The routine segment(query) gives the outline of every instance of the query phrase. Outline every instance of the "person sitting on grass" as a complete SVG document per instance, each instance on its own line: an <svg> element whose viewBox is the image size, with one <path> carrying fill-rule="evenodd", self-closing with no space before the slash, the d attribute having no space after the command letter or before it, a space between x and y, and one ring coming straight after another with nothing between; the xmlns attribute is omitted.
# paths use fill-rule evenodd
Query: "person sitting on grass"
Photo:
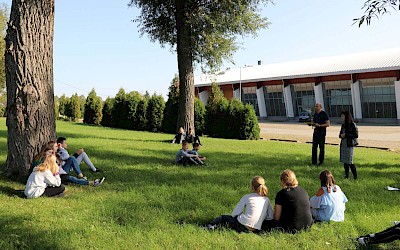
<svg viewBox="0 0 400 250"><path fill-rule="evenodd" d="M56 196L63 196L65 188L61 183L59 168L56 162L56 157L53 152L48 152L43 162L34 168L27 181L26 187L24 193L28 199L33 198L37 198L41 196L51 197Z"/></svg>
<svg viewBox="0 0 400 250"><path fill-rule="evenodd" d="M190 143L194 143L193 144L198 142L200 146L201 144L199 136L195 135L193 130L190 127L187 134L186 132L186 135L185 140Z"/></svg>
<svg viewBox="0 0 400 250"><path fill-rule="evenodd" d="M185 166L188 164L196 165L201 164L199 165L203 165L203 163L200 159L198 155L192 154L188 152L189 147L189 143L187 141L183 141L182 143L182 147L176 154L176 160L175 160L177 164L182 164Z"/></svg>
<svg viewBox="0 0 400 250"><path fill-rule="evenodd" d="M101 172L100 169L96 168L91 161L85 152L83 148L81 148L77 150L77 151L73 156L78 164L78 165L83 161L84 161L91 171L96 173L97 172ZM58 145L59 149L59 152L60 158L64 161L71 157L70 156L67 150L68 146L66 137L59 137L57 140Z"/></svg>
<svg viewBox="0 0 400 250"><path fill-rule="evenodd" d="M309 197L305 189L299 186L294 172L286 168L282 173L280 177L282 189L277 194L275 200L274 223L266 223L263 226L263 230L269 230L273 228L282 229L287 232L294 233L298 232L300 230L306 229L312 226L313 222L310 207Z"/></svg>
<svg viewBox="0 0 400 250"><path fill-rule="evenodd" d="M70 183L81 185L92 185L96 187L102 184L105 179L105 177L100 178L93 181L89 181L85 178L81 178L79 179L75 177L70 175L62 168L61 164L57 164L59 165L59 169L61 181L62 184L67 185ZM34 167L38 165L44 161L40 160L43 159L48 155L53 154L58 151L58 146L56 142L54 141L49 141L48 143L43 146L41 151L38 155L33 158L37 160L32 163Z"/></svg>
<svg viewBox="0 0 400 250"><path fill-rule="evenodd" d="M202 156L199 155L198 152L200 149L200 144L198 143L194 143L193 145L193 149L190 151L188 152L191 154L198 155L201 161L204 162L206 159L206 157Z"/></svg>
<svg viewBox="0 0 400 250"><path fill-rule="evenodd" d="M39 153L36 155L34 157L29 170L29 175L31 174L34 168L43 162L46 156L46 151L47 151L53 148L54 145L58 146L56 145L58 144L54 141L49 141L49 142L42 146L42 147ZM54 152L55 152L58 150L56 149Z"/></svg>
<svg viewBox="0 0 400 250"><path fill-rule="evenodd" d="M260 176L256 176L252 178L250 185L250 193L242 197L239 202L234 209L231 215L223 215L215 219L208 224L207 228L211 230L218 226L226 226L238 232L257 232L260 230L264 220L272 220L274 212L268 197L268 189L265 184L265 180Z"/></svg>
<svg viewBox="0 0 400 250"><path fill-rule="evenodd" d="M329 170L325 170L321 172L319 177L321 182L321 186L317 193L310 200L311 212L315 220L320 221L330 221L330 220L339 222L344 221L345 203L348 201L347 198L338 185L335 185L335 180L333 174Z"/></svg>
<svg viewBox="0 0 400 250"><path fill-rule="evenodd" d="M184 140L186 135L185 136L185 132L183 128L184 127L180 127L178 133L179 134L176 134L174 138L171 143L171 144L175 143L180 144L182 144L183 140Z"/></svg>
<svg viewBox="0 0 400 250"><path fill-rule="evenodd" d="M357 242L362 245L374 244L385 243L389 243L396 240L400 240L400 221L395 221L394 224L396 224L392 227L388 228L383 231L374 234L370 234L363 236L357 238Z"/></svg>

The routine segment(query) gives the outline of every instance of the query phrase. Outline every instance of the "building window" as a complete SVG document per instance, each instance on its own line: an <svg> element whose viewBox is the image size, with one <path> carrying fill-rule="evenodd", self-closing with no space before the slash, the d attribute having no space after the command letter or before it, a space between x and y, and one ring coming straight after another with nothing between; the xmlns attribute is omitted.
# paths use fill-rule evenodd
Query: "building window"
<svg viewBox="0 0 400 250"><path fill-rule="evenodd" d="M351 81L336 81L332 82L328 82L324 83L325 111L332 117L340 117L342 111L346 110L353 114L352 100L351 91Z"/></svg>
<svg viewBox="0 0 400 250"><path fill-rule="evenodd" d="M295 115L296 116L298 116L300 112L306 111L307 112L311 114L313 110L315 103L314 87L314 83L303 83L301 84L293 84L293 90L292 94L294 101L293 103L296 105L294 109Z"/></svg>
<svg viewBox="0 0 400 250"><path fill-rule="evenodd" d="M248 103L252 105L254 109L257 116L259 116L259 111L257 97L256 90L258 89L255 87L243 87L242 90L242 100L243 104L247 104Z"/></svg>
<svg viewBox="0 0 400 250"><path fill-rule="evenodd" d="M394 81L397 79L393 78L380 78L378 79L369 79L361 81L362 91L361 96L362 108L362 112L363 118L397 118L396 102Z"/></svg>
<svg viewBox="0 0 400 250"><path fill-rule="evenodd" d="M266 104L267 114L269 116L286 116L285 101L284 102L283 91L283 85L273 85L269 86L265 86L264 89L264 96Z"/></svg>

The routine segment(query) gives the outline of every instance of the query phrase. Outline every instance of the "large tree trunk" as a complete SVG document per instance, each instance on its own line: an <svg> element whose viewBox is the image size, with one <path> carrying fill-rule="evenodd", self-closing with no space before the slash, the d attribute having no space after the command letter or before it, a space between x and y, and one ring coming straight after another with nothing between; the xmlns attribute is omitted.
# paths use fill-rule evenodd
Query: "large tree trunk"
<svg viewBox="0 0 400 250"><path fill-rule="evenodd" d="M53 48L54 14L54 0L13 0L6 38L6 51L5 55L6 73L7 99L8 153L6 167L6 174L10 177L19 179L26 175L34 154L38 153L43 144L55 139L54 89L53 88Z"/></svg>
<svg viewBox="0 0 400 250"><path fill-rule="evenodd" d="M179 111L178 114L177 128L182 127L188 132L188 128L194 128L194 94L195 96L194 88L193 59L191 37L191 29L190 25L186 20L190 12L189 1L176 0L176 14L177 36L177 54L179 75L180 93Z"/></svg>

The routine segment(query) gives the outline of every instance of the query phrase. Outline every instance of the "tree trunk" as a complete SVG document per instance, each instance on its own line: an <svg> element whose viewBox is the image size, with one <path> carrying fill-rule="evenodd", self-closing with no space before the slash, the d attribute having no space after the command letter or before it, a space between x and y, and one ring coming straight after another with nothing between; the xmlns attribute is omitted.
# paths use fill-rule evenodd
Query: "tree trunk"
<svg viewBox="0 0 400 250"><path fill-rule="evenodd" d="M6 165L6 174L10 177L20 179L26 175L33 157L45 143L55 139L54 89L53 88L53 48L54 14L54 0L13 0L6 38L6 51L5 55L6 73L7 99L8 154Z"/></svg>
<svg viewBox="0 0 400 250"><path fill-rule="evenodd" d="M187 132L189 128L194 129L194 94L195 96L194 88L193 59L191 37L191 29L190 25L187 21L187 17L190 12L189 1L181 0L175 0L176 8L176 15L177 37L177 57L178 63L180 91L179 104L179 108L177 124L177 129L182 126Z"/></svg>

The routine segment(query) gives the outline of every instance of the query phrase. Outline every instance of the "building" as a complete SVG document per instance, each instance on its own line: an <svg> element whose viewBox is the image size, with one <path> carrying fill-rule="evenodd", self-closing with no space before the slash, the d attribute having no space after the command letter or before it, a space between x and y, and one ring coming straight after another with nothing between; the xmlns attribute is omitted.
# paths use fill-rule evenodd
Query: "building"
<svg viewBox="0 0 400 250"><path fill-rule="evenodd" d="M249 66L233 69L214 75L201 75L195 78L195 88L196 94L206 105L211 87L211 82L217 82L227 99L238 98L244 103L251 103L255 109L256 113L260 118L280 120L295 119L302 112L312 113L315 103L319 102L332 118L339 117L342 110L349 110L357 120L384 122L400 122L400 48L394 49L336 56L281 63L261 65Z"/></svg>

